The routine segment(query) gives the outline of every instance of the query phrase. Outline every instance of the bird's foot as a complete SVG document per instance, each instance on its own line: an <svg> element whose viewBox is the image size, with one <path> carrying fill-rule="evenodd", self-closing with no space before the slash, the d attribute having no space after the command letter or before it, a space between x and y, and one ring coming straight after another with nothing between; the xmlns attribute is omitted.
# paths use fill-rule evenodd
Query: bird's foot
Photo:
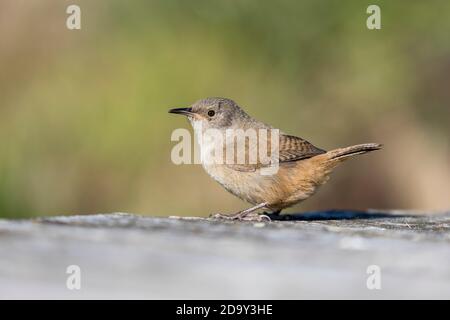
<svg viewBox="0 0 450 320"><path fill-rule="evenodd" d="M264 214L260 214L254 213L256 214L249 214L245 216L241 219L241 221L245 221L260 222L270 222L272 221L270 217L268 215Z"/></svg>
<svg viewBox="0 0 450 320"><path fill-rule="evenodd" d="M217 220L244 221L265 222L270 222L271 220L272 219L268 216L263 214L250 213L252 214L244 214L240 213L234 214L223 214L217 213L219 214L214 214L210 215L210 218L217 219Z"/></svg>
<svg viewBox="0 0 450 320"><path fill-rule="evenodd" d="M215 213L217 214L212 214L208 217L210 218L220 220L234 220L236 219L235 214L227 214Z"/></svg>

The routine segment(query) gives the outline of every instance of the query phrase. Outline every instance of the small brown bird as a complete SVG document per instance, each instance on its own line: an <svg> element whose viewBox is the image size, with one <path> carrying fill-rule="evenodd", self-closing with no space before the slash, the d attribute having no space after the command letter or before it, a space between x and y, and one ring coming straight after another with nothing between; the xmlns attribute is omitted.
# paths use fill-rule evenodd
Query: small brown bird
<svg viewBox="0 0 450 320"><path fill-rule="evenodd" d="M271 220L267 215L255 214L260 209L266 209L273 214L279 214L281 210L303 201L315 193L318 187L327 181L331 172L337 165L353 156L380 149L382 145L375 143L368 143L327 151L318 148L301 138L279 132L278 154L276 174L265 174L261 171L274 164L260 161L251 162L247 154L244 162L228 161L217 162L205 161L217 148L217 140L205 139L202 135L206 136L211 129L225 135L232 130L274 130L274 128L251 117L240 108L234 101L224 98L207 98L198 101L188 108L182 108L170 109L170 113L186 115L191 123L200 145L200 150L202 157L202 164L207 173L218 182L227 190L236 196L254 205L248 209L231 215L219 214L211 215L215 218L245 220ZM235 140L231 141L224 142L224 158L228 150L235 150ZM245 153L257 152L246 140L245 147ZM258 139L257 148L261 142Z"/></svg>

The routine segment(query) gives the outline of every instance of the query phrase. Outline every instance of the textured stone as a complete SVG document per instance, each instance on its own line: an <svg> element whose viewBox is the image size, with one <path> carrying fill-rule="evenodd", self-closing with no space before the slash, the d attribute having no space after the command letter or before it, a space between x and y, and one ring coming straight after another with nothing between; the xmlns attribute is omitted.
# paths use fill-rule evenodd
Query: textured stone
<svg viewBox="0 0 450 320"><path fill-rule="evenodd" d="M370 212L331 211L293 215L271 223L223 222L200 218L157 218L118 213L80 216L66 216L28 220L0 220L0 298L163 298L172 299L259 298L263 299L340 298L450 298L450 213L420 215L420 212ZM66 286L66 267L77 264L81 269L81 290L69 290ZM366 285L368 265L378 265L381 270L381 290L369 290Z"/></svg>

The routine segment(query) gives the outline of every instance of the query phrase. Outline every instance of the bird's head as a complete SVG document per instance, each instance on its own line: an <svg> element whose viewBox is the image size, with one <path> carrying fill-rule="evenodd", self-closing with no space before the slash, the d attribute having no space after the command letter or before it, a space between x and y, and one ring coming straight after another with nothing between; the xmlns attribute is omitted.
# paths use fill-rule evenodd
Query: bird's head
<svg viewBox="0 0 450 320"><path fill-rule="evenodd" d="M208 98L197 101L189 107L185 108L177 108L169 110L169 113L180 114L187 116L194 128L201 127L205 130L210 129L224 129L231 128L240 120L248 118L248 116L233 100L225 98Z"/></svg>

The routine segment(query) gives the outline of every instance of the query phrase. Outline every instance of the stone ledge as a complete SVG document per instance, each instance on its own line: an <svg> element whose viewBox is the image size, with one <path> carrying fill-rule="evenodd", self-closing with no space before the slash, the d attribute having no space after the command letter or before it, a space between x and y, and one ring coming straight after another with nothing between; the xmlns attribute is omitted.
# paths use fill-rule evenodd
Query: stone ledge
<svg viewBox="0 0 450 320"><path fill-rule="evenodd" d="M416 212L366 211L334 211L299 214L283 217L288 221L274 221L270 223L234 222L223 222L202 218L158 218L120 213L96 215L51 217L32 220L0 220L0 298L127 298L208 299L225 298L243 299L357 298L450 298L450 213L427 215ZM66 288L66 267L74 264L80 266L82 273L82 289L73 291ZM382 290L369 290L365 284L369 275L365 272L370 264L381 268Z"/></svg>

